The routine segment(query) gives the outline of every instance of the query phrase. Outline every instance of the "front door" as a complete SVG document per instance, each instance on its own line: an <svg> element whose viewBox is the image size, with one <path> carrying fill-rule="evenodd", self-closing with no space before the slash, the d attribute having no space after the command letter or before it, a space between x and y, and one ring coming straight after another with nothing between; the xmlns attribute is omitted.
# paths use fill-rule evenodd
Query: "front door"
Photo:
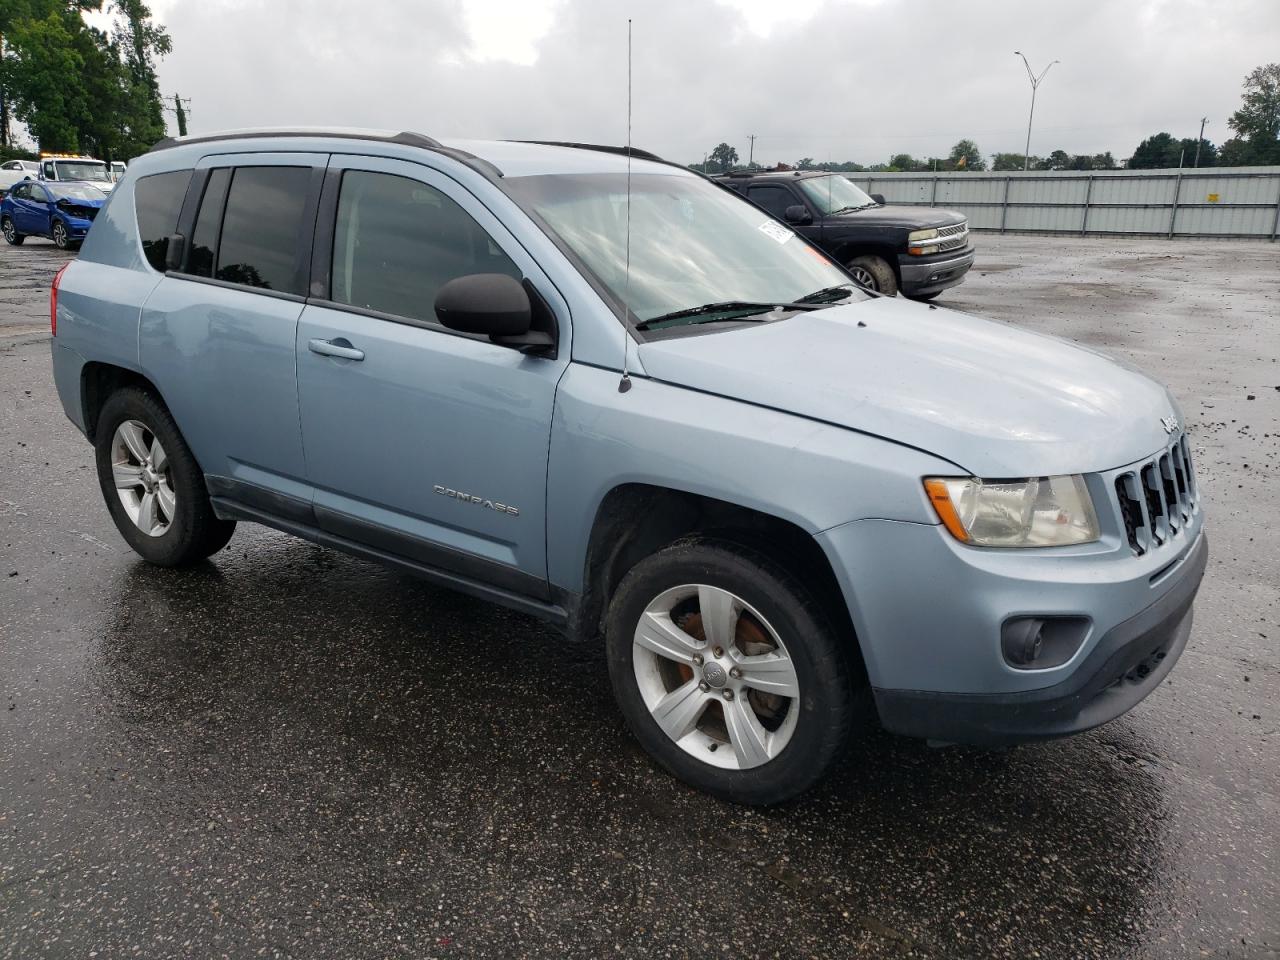
<svg viewBox="0 0 1280 960"><path fill-rule="evenodd" d="M786 184L762 184L749 186L747 195L749 199L789 225L792 230L809 240L817 242L821 235L821 224L816 218L809 224L794 223L786 219L786 209L797 206L809 208L802 198Z"/></svg>
<svg viewBox="0 0 1280 960"><path fill-rule="evenodd" d="M567 334L567 307L536 264L478 200L454 181L422 165L383 158L333 156L322 200L311 294L299 324L296 351L303 444L317 522L333 534L515 593L546 599L545 514L547 458L555 389L568 361L563 341L557 359L525 354L482 337L449 332L435 318L434 301L439 288L455 277L479 273L503 273L527 280L545 302L544 322ZM331 236L330 250L321 249L322 236Z"/></svg>

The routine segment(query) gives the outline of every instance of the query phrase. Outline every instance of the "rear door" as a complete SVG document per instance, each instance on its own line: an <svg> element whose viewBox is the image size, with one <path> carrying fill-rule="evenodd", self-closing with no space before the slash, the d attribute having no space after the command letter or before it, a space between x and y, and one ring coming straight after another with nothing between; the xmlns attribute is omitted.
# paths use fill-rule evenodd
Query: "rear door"
<svg viewBox="0 0 1280 960"><path fill-rule="evenodd" d="M525 354L482 337L449 331L435 319L435 293L452 278L475 273L503 273L526 280L546 307L537 323L567 333L568 307L527 252L476 197L445 175L421 165L391 159L335 156L328 173L317 233L312 295L298 328L297 360L303 439L318 524L333 533L522 595L546 598L545 512L547 457L555 387L569 359L566 347L554 358Z"/></svg>
<svg viewBox="0 0 1280 960"><path fill-rule="evenodd" d="M180 268L165 275L143 309L140 333L140 357L144 371L154 379L206 474L211 491L294 519L309 520L310 506L300 432L295 367L296 330L306 290L315 213L327 153L266 153L207 157L195 167L177 231L187 238Z"/></svg>

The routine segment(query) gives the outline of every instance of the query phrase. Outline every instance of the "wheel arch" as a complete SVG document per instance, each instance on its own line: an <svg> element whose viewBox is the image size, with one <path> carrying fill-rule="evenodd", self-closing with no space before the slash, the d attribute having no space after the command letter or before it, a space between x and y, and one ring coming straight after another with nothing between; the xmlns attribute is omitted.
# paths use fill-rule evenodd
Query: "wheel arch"
<svg viewBox="0 0 1280 960"><path fill-rule="evenodd" d="M579 640L593 640L602 635L609 599L627 572L645 557L678 540L693 536L723 540L760 551L789 569L811 589L839 634L849 640L860 679L866 675L860 645L844 595L825 551L810 533L789 520L727 501L662 486L630 482L611 488L597 507L586 551L583 590L571 621L571 632Z"/></svg>
<svg viewBox="0 0 1280 960"><path fill-rule="evenodd" d="M850 240L835 247L834 256L842 266L846 264L855 257L869 255L878 256L888 264L899 284L901 284L901 274L898 259L898 249L892 244L870 241Z"/></svg>
<svg viewBox="0 0 1280 960"><path fill-rule="evenodd" d="M92 444L96 439L96 430L101 409L111 395L122 388L132 386L142 388L154 395L161 404L167 406L161 393L152 381L137 371L100 361L88 361L82 367L80 376L81 409L86 436Z"/></svg>

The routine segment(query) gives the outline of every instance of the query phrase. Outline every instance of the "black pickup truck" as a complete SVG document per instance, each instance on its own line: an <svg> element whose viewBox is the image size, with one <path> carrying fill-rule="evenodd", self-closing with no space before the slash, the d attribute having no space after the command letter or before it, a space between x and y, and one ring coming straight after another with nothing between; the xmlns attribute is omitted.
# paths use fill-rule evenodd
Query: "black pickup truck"
<svg viewBox="0 0 1280 960"><path fill-rule="evenodd" d="M886 295L902 294L912 299L931 300L946 289L960 283L974 261L974 250L970 243L967 218L955 211L913 206L887 206L879 195L868 195L842 175L814 171L771 171L731 174L714 179L723 186L743 196L782 221L842 263L861 284Z"/></svg>

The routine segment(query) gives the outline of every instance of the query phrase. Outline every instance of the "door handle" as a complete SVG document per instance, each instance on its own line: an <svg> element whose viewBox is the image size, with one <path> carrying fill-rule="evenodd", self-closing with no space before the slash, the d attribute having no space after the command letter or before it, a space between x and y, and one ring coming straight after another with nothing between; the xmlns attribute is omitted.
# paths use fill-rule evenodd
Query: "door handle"
<svg viewBox="0 0 1280 960"><path fill-rule="evenodd" d="M322 355L331 356L356 361L364 360L365 355L363 351L354 347L344 338L338 338L332 341L317 338L309 340L308 347L312 352Z"/></svg>

